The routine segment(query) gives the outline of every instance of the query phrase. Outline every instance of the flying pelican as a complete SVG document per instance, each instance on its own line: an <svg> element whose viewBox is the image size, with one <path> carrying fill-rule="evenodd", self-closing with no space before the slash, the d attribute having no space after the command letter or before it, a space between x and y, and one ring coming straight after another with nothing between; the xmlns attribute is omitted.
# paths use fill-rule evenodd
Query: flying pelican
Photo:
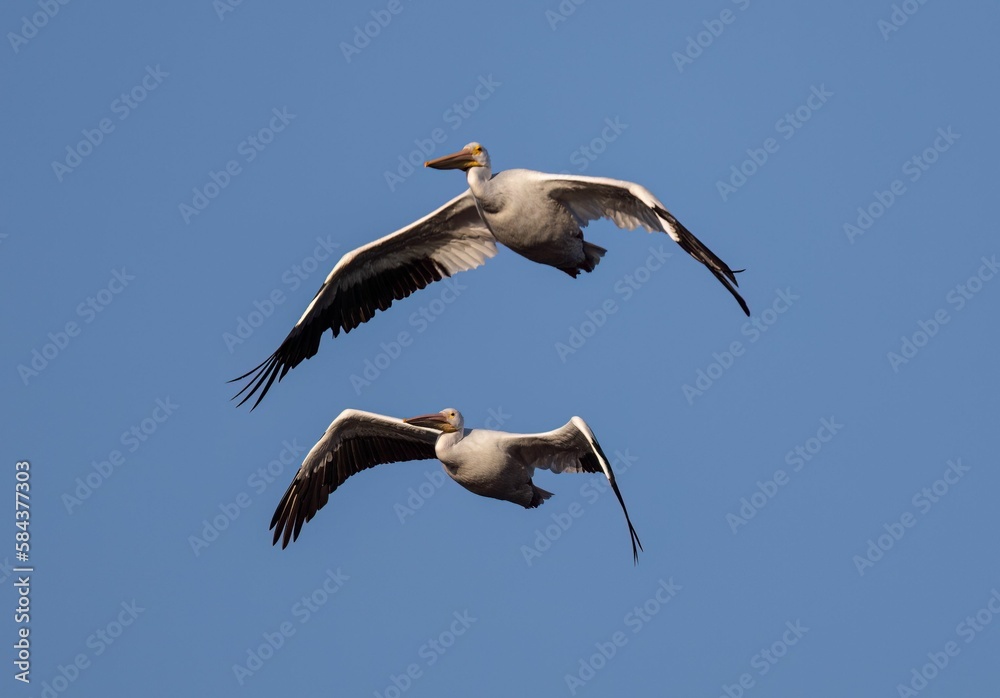
<svg viewBox="0 0 1000 698"><path fill-rule="evenodd" d="M435 169L459 169L466 172L469 189L429 215L389 235L342 256L279 348L258 366L230 382L251 378L234 399L245 393L240 406L258 392L255 408L276 379L281 380L291 369L317 353L323 333L329 329L336 338L342 329L346 334L392 304L435 281L477 267L496 254L497 241L531 261L555 267L576 278L580 271L592 272L607 250L583 239L582 228L595 219L606 218L622 228L664 232L711 271L750 316L748 306L738 292L735 272L686 229L649 190L635 183L607 178L543 173L524 169L506 170L493 176L489 156L484 147L474 141L458 152L424 163Z"/></svg>
<svg viewBox="0 0 1000 698"><path fill-rule="evenodd" d="M518 434L480 429L465 429L463 416L457 410L449 408L439 412L401 420L396 418L350 409L343 411L330 425L323 436L309 452L275 510L270 526L274 530L273 545L282 539L282 548L297 538L301 529L327 502L330 494L352 475L380 464L437 458L442 462L446 473L461 486L478 495L512 502L527 508L536 508L553 495L532 483L533 472L538 467L555 473L570 472L604 473L621 504L629 529L635 563L642 547L630 519L610 464L588 425L576 415L563 427L546 433Z"/></svg>

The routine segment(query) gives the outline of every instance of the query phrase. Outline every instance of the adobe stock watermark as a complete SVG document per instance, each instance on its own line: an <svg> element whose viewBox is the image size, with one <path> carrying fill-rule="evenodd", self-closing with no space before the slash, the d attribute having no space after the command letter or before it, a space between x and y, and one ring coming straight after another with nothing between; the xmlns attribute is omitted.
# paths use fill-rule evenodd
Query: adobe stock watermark
<svg viewBox="0 0 1000 698"><path fill-rule="evenodd" d="M276 308L288 299L287 293L294 293L319 269L327 269L331 264L323 265L340 245L332 240L328 235L315 237L317 245L311 253L283 271L279 278L283 286L277 286L264 296L263 300L255 299L252 303L253 308L244 315L238 315L235 319L235 326L232 331L222 332L222 340L230 354L234 354L236 347L245 343L273 314Z"/></svg>
<svg viewBox="0 0 1000 698"><path fill-rule="evenodd" d="M277 134L283 132L297 116L288 111L287 105L280 108L272 108L268 123L240 142L236 148L237 154L242 156L242 161L235 159L228 160L219 171L209 170L206 183L192 188L192 196L190 203L182 202L178 204L179 214L186 225L190 225L191 220L202 213L232 182L234 178L243 173L245 165L252 163L274 140Z"/></svg>
<svg viewBox="0 0 1000 698"><path fill-rule="evenodd" d="M5 557L1 563L0 561L0 584L7 582L7 580L13 577L14 573L13 567L9 559Z"/></svg>
<svg viewBox="0 0 1000 698"><path fill-rule="evenodd" d="M781 142L773 137L767 137L759 148L750 148L746 150L747 158L737 165L731 165L728 180L716 180L716 188L724 203L743 186L781 149ZM791 140L817 112L821 110L835 93L828 91L823 82L819 87L811 86L810 92L801 105L783 115L774 123L774 129L784 142Z"/></svg>
<svg viewBox="0 0 1000 698"><path fill-rule="evenodd" d="M84 641L86 651L79 652L65 664L58 664L53 678L41 682L41 697L46 698L53 698L66 692L76 681L81 680L82 674L93 665L94 658L101 656L109 650L147 609L138 605L136 599L119 603L120 608L109 622L97 628Z"/></svg>
<svg viewBox="0 0 1000 698"><path fill-rule="evenodd" d="M136 422L120 434L119 441L121 448L112 449L103 460L93 460L87 473L75 479L73 489L65 491L60 497L68 515L72 514L102 486L113 474L121 469L128 461L128 454L133 454L159 430L180 407L169 396L154 400L154 406L147 416Z"/></svg>
<svg viewBox="0 0 1000 698"><path fill-rule="evenodd" d="M764 647L750 659L749 663L751 668L756 670L756 676L750 672L743 672L733 684L724 683L719 698L742 698L746 692L755 687L759 679L767 675L782 658L786 656L791 648L797 645L810 629L802 625L800 618L793 621L786 621L784 630L779 638L768 646Z"/></svg>
<svg viewBox="0 0 1000 698"><path fill-rule="evenodd" d="M891 351L887 353L887 360L894 373L899 373L901 367L912 361L930 341L939 334L944 325L950 322L953 317L949 312L947 307L940 307L932 313L928 319L922 319L917 322L917 329L910 334L901 336L899 351ZM944 300L952 309L954 314L962 311L974 297L982 291L986 283L995 277L1000 267L995 254L988 258L984 256L980 258L981 266L963 282L955 285L946 294Z"/></svg>
<svg viewBox="0 0 1000 698"><path fill-rule="evenodd" d="M545 10L544 16L552 31L554 31L571 16L575 13L578 7L586 2L586 0L562 0L552 9Z"/></svg>
<svg viewBox="0 0 1000 698"><path fill-rule="evenodd" d="M856 554L851 558L860 577L876 565L918 522L920 517L925 515L962 480L965 475L971 470L971 466L963 463L961 458L955 458L947 461L947 466L941 477L914 494L910 500L914 511L907 510L890 522L882 525L883 532L876 537L868 539L864 554Z"/></svg>
<svg viewBox="0 0 1000 698"><path fill-rule="evenodd" d="M882 36L884 41L888 41L891 35L900 30L921 8L928 0L904 0L900 3L894 3L891 7L891 12L887 19L879 19L876 25Z"/></svg>
<svg viewBox="0 0 1000 698"><path fill-rule="evenodd" d="M65 176L76 170L104 141L109 134L113 133L117 126L111 117L102 117L93 129L84 128L81 132L83 138L74 145L66 145L63 160L53 160L50 165L58 182L63 182ZM145 74L134 86L111 101L108 108L120 123L128 118L150 94L158 88L169 74L160 68L160 63L154 67L146 65Z"/></svg>
<svg viewBox="0 0 1000 698"><path fill-rule="evenodd" d="M564 680L571 695L575 696L580 689L585 687L618 653L628 643L629 637L624 630L616 630L607 640L594 643L595 653L579 658L576 672L564 674ZM659 578L657 586L651 596L642 603L637 605L624 615L622 623L634 635L642 631L676 596L683 587L670 579Z"/></svg>
<svg viewBox="0 0 1000 698"><path fill-rule="evenodd" d="M60 11L62 7L68 4L71 0L36 0L39 10L28 16L21 16L22 23L19 32L8 32L7 37L15 54L19 53L22 47L27 45Z"/></svg>
<svg viewBox="0 0 1000 698"><path fill-rule="evenodd" d="M416 487L408 487L406 501L397 501L393 506L393 510L401 524L405 524L407 519L415 515L439 490L448 479L441 465L425 470L421 480ZM487 418L484 423L484 429L499 430L512 416L504 412L502 407L489 408Z"/></svg>
<svg viewBox="0 0 1000 698"><path fill-rule="evenodd" d="M35 378L65 352L74 340L80 336L85 328L98 318L137 277L127 272L127 268L123 266L120 270L112 269L107 283L93 294L88 296L76 306L75 314L83 323L72 320L65 322L61 328L47 334L47 341L40 346L32 349L27 363L18 364L16 370L24 386L28 386L30 381Z"/></svg>
<svg viewBox="0 0 1000 698"><path fill-rule="evenodd" d="M383 175L390 192L393 192L415 172L423 168L423 163L437 150L438 146L448 140L449 131L437 126L424 138L415 139L414 144L418 147L405 155L398 155L398 166L393 170L384 170ZM475 86L464 98L455 102L442 113L442 121L454 132L486 102L503 83L496 81L491 73L486 76L479 75Z"/></svg>
<svg viewBox="0 0 1000 698"><path fill-rule="evenodd" d="M742 497L739 501L740 506L735 513L731 512L726 514L725 519L733 534L737 534L742 526L746 526L790 481L790 473L780 468L774 471L770 478L756 482L756 489L747 497ZM843 424L837 422L835 416L822 418L814 435L786 453L784 461L792 473L800 471L817 457L827 443L844 428Z"/></svg>
<svg viewBox="0 0 1000 698"><path fill-rule="evenodd" d="M354 32L351 42L342 41L339 47L347 63L351 63L354 57L358 55L391 24L395 16L399 15L405 8L401 0L389 0L383 9L370 10L369 14L372 19L361 24L356 24L353 28Z"/></svg>
<svg viewBox="0 0 1000 698"><path fill-rule="evenodd" d="M543 528L535 528L532 545L523 544L520 549L524 562L530 567L550 549L554 543L565 535L578 519L586 513L587 507L597 502L604 493L613 491L606 477L597 473L579 488L579 497L586 503L582 505L579 500L571 502L561 512L548 514L552 522ZM617 480L633 466L640 459L625 449L625 451L616 451L611 461L611 466Z"/></svg>
<svg viewBox="0 0 1000 698"><path fill-rule="evenodd" d="M933 650L926 653L927 662L918 667L911 667L909 679L906 683L901 682L896 685L897 695L901 698L914 698L946 669L953 659L961 653L962 647L957 641L951 640L946 642L941 650ZM974 613L967 616L955 626L955 633L965 645L970 644L986 630L1000 613L1000 590L995 587L990 590L990 594L983 606Z"/></svg>
<svg viewBox="0 0 1000 698"><path fill-rule="evenodd" d="M243 2L243 0L213 0L212 7L221 23L226 19L226 15L235 11Z"/></svg>
<svg viewBox="0 0 1000 698"><path fill-rule="evenodd" d="M609 318L620 310L621 304L629 301L665 264L673 254L665 250L665 245L648 247L650 254L643 264L639 265L631 272L618 279L612 286L613 295L608 297L595 308L585 311L583 321L568 328L568 335L565 342L555 342L554 349L561 362L565 364L568 357L576 353L608 322Z"/></svg>
<svg viewBox="0 0 1000 698"><path fill-rule="evenodd" d="M275 480L284 483L289 479L285 469L291 466L294 472L301 463L302 455L309 450L299 444L294 437L291 442L284 440L277 455L262 466L257 467L246 479L247 489L242 490L226 501L219 503L216 508L219 512L203 519L198 533L189 535L188 542L195 557L198 557L228 529L241 515L246 509L250 508Z"/></svg>
<svg viewBox="0 0 1000 698"><path fill-rule="evenodd" d="M745 355L747 347L754 344L771 329L782 315L787 312L800 297L789 286L784 289L775 289L775 297L770 306L758 315L754 315L741 326L741 335L748 338L746 344L739 340L732 341L724 352L713 352L711 362L704 368L698 368L695 373L695 379L690 383L683 384L680 389L689 405L693 405L696 399L702 396L732 368L737 359Z"/></svg>
<svg viewBox="0 0 1000 698"><path fill-rule="evenodd" d="M410 315L408 321L410 326L415 328L415 332L401 331L393 341L379 343L379 350L373 357L365 359L359 372L351 374L348 379L357 396L366 388L369 387L401 356L405 349L413 345L417 338L429 328L459 297L468 287L460 283L453 277L448 277L436 283L440 289L437 297L419 308Z"/></svg>
<svg viewBox="0 0 1000 698"><path fill-rule="evenodd" d="M335 570L327 569L321 582L310 592L301 596L289 609L290 617L278 624L273 631L266 631L261 634L262 641L255 646L248 647L245 651L245 657L241 662L232 664L233 675L238 685L243 686L247 680L263 668L265 663L275 655L295 633L297 628L293 620L298 622L299 626L306 624L325 606L336 596L350 578L339 567Z"/></svg>
<svg viewBox="0 0 1000 698"><path fill-rule="evenodd" d="M727 8L722 10L717 18L703 20L702 25L704 29L693 36L689 35L683 52L674 51L671 56L679 73L683 73L685 67L694 63L725 31L727 27L735 22L738 16L732 9ZM745 11L751 4L750 0L730 0L740 12Z"/></svg>
<svg viewBox="0 0 1000 698"><path fill-rule="evenodd" d="M628 124L622 123L618 115L613 119L609 117L604 119L604 125L599 134L583 145L574 150L570 155L569 160L581 172L585 171L598 157L606 151L609 144L615 142L624 131L628 128Z"/></svg>
<svg viewBox="0 0 1000 698"><path fill-rule="evenodd" d="M453 618L444 630L429 638L418 649L417 654L422 663L415 661L408 664L399 674L391 673L388 678L388 682L384 688L373 692L374 698L399 698L412 687L415 682L421 678L426 670L437 663L472 626L479 619L470 615L467 609L461 612L457 611L452 613Z"/></svg>
<svg viewBox="0 0 1000 698"><path fill-rule="evenodd" d="M859 206L856 211L857 215L853 222L848 221L843 224L842 229L851 244L871 230L876 222L884 216L890 208L909 191L903 179L897 178L890 182L884 190L876 189L869 203ZM916 182L961 138L961 134L953 133L951 125L946 128L938 128L936 137L926 148L907 159L901 166L901 172L911 184Z"/></svg>

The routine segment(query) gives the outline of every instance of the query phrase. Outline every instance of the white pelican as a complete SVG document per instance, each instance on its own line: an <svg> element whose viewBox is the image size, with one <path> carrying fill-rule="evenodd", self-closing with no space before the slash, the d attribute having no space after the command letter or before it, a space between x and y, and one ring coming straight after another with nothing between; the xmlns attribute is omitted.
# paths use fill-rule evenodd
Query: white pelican
<svg viewBox="0 0 1000 698"><path fill-rule="evenodd" d="M555 473L570 472L604 473L622 506L630 532L634 562L642 546L633 527L609 462L589 427L581 418L575 416L563 427L546 433L518 434L480 429L465 429L463 417L456 409L449 409L404 420L357 410L346 409L332 422L319 442L311 449L276 508L270 526L274 530L273 545L282 538L282 548L297 538L301 529L327 502L330 494L352 475L380 464L437 458L442 462L446 473L461 486L478 495L512 502L527 508L536 508L553 495L531 482L535 468L547 469Z"/></svg>
<svg viewBox="0 0 1000 698"><path fill-rule="evenodd" d="M607 178L543 173L524 169L506 170L493 175L487 149L473 141L458 152L424 163L435 169L461 169L467 173L468 190L429 215L389 235L357 249L342 257L278 349L257 367L230 382L251 378L234 398L246 393L239 406L260 391L253 408L258 405L277 377L280 382L290 369L317 354L322 334L329 329L335 337L371 319L376 312L441 278L478 267L495 254L498 241L527 259L559 269L574 277L581 271L592 272L607 250L583 239L582 228L594 219L607 218L622 228L664 232L715 275L749 316L748 306L736 290L736 274L677 220L649 190L635 183Z"/></svg>

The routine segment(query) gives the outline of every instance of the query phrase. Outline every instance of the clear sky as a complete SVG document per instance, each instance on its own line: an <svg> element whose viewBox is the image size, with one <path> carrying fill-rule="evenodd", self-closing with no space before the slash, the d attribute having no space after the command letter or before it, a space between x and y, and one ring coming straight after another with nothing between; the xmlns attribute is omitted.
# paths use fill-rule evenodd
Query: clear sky
<svg viewBox="0 0 1000 698"><path fill-rule="evenodd" d="M996 221L999 9L990 2L514 2L180 3L38 1L7 4L0 13L4 124L0 137L3 433L2 656L4 696L194 695L479 696L986 696L1000 682L1000 565L996 553L999 255ZM462 175L418 166L475 139L489 147L495 170L518 167L618 177L643 183L740 275L749 321L713 277L664 237L592 223L586 237L610 250L594 273L574 279L503 250L483 268L421 291L346 337L324 339L319 354L290 373L253 413L235 407L227 383L275 350L340 255L422 216L465 189ZM269 517L303 456L342 408L405 416L458 407L469 425L535 433L584 416L620 472L619 483L645 550L635 568L621 511L599 476L537 474L536 482L556 495L536 511L477 497L441 477L436 461L385 466L349 480L286 551L270 546ZM30 461L30 625L16 622L14 491L17 461ZM30 627L31 686L13 678L19 628Z"/></svg>

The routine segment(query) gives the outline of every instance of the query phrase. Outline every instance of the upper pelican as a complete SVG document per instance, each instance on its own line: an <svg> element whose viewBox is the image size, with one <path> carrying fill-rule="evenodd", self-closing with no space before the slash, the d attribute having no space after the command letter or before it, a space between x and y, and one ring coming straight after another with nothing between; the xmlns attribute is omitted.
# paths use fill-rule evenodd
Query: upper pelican
<svg viewBox="0 0 1000 698"><path fill-rule="evenodd" d="M358 410L345 410L330 425L324 435L310 451L275 510L270 526L274 530L273 543L281 539L283 548L297 538L303 524L311 519L327 502L330 494L352 475L379 464L437 458L442 462L446 473L463 487L478 495L512 502L527 508L536 508L553 494L532 483L535 468L548 469L555 473L572 472L603 473L621 504L631 536L634 561L642 547L633 527L609 462L588 425L578 416L561 428L541 434L519 434L479 429L465 429L462 414L451 408L439 412L403 420Z"/></svg>
<svg viewBox="0 0 1000 698"><path fill-rule="evenodd" d="M350 252L339 261L279 348L262 363L234 381L252 376L236 397L246 392L241 405L259 391L254 407L258 405L276 378L280 380L292 368L317 353L323 332L330 328L334 337L369 320L378 311L443 277L478 267L495 254L497 241L530 260L558 268L575 278L580 271L592 272L607 250L584 240L581 228L597 218L607 218L622 228L664 232L715 275L749 316L748 306L736 290L735 272L686 229L649 190L635 183L607 178L543 173L519 168L492 174L489 155L484 147L474 141L458 152L424 163L435 169L460 169L466 172L469 189L429 215L389 235Z"/></svg>

